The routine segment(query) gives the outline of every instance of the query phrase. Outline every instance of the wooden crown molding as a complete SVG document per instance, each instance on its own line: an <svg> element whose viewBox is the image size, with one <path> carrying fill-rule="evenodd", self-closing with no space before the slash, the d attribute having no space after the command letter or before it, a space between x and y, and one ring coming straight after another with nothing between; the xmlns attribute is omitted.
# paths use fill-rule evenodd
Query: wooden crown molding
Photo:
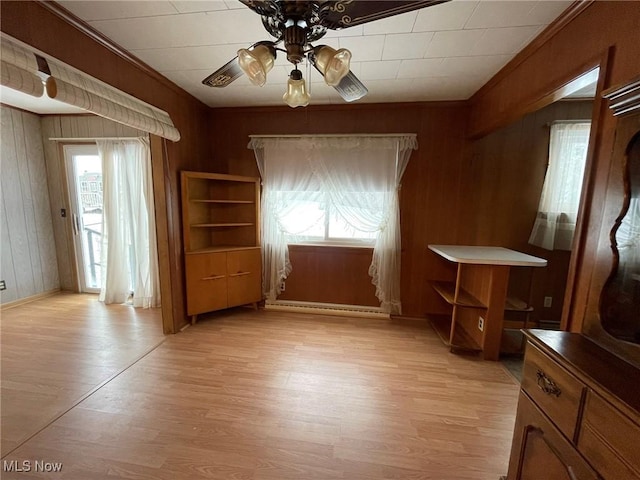
<svg viewBox="0 0 640 480"><path fill-rule="evenodd" d="M54 1L36 0L38 4L78 30L94 41L120 57L173 91L183 96L187 96L202 103L199 99L197 99L183 89L172 82L150 66L104 35L96 30L88 24Z"/></svg>
<svg viewBox="0 0 640 480"><path fill-rule="evenodd" d="M603 92L602 97L609 100L609 107L613 112L613 116L619 116L627 114L636 113L640 110L640 75L631 81L621 86L615 86Z"/></svg>
<svg viewBox="0 0 640 480"><path fill-rule="evenodd" d="M483 96L506 78L521 64L532 55L553 37L591 5L596 0L574 0L574 2L558 17L530 43L522 50L471 97L469 102L473 103L479 98Z"/></svg>

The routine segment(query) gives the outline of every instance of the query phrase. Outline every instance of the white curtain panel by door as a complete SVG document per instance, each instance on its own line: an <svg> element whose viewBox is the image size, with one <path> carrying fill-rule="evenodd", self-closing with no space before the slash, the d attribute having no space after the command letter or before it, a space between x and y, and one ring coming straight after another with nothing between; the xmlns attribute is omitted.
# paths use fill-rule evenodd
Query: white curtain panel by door
<svg viewBox="0 0 640 480"><path fill-rule="evenodd" d="M106 266L100 293L100 301L107 303L125 303L133 288L133 307L156 307L160 305L159 278L151 164L149 140L145 138L131 140L96 140L102 162L104 210L103 215L103 242L101 258L102 265Z"/></svg>
<svg viewBox="0 0 640 480"><path fill-rule="evenodd" d="M288 221L291 212L306 202L317 202L328 199L332 208L348 227L359 232L375 233L374 253L369 271L383 310L390 313L401 313L400 290L400 250L401 246L398 189L412 149L417 149L416 135L393 135L389 136L358 136L252 137L249 147L254 149L262 180L262 211L263 286L265 297L273 302L281 291L282 282L291 271L286 235L303 236L323 219L323 215L296 216L296 223Z"/></svg>

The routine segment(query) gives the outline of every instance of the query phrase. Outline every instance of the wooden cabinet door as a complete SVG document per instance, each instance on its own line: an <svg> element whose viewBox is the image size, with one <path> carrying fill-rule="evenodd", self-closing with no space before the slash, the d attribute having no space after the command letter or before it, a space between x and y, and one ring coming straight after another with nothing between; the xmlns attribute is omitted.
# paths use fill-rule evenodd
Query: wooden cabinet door
<svg viewBox="0 0 640 480"><path fill-rule="evenodd" d="M236 306L260 301L261 297L261 252L259 248L233 251L227 252L227 272L228 276L227 289L228 306Z"/></svg>
<svg viewBox="0 0 640 480"><path fill-rule="evenodd" d="M573 445L548 420L525 394L521 392L518 407L518 411L509 467L508 480L538 480L543 479L566 480L599 480L598 476L577 451Z"/></svg>
<svg viewBox="0 0 640 480"><path fill-rule="evenodd" d="M186 255L187 310L190 315L227 308L227 271L226 252L219 253L193 254Z"/></svg>

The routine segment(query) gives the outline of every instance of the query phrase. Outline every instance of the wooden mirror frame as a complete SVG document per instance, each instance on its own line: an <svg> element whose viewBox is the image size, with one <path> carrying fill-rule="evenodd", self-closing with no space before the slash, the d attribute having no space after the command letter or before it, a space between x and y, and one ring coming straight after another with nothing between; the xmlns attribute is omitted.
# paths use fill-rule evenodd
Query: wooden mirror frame
<svg viewBox="0 0 640 480"><path fill-rule="evenodd" d="M640 366L640 345L619 340L608 333L602 325L601 320L601 313L603 308L608 308L602 302L606 294L606 290L612 281L611 277L616 275L618 265L617 250L615 239L618 224L626 212L624 195L629 193L629 186L625 184L624 172L628 161L629 149L638 139L640 132L640 76L629 83L611 88L603 92L602 98L609 101L609 107L613 114L617 118L615 142L613 148L610 175L618 186L613 193L618 199L612 203L611 208L617 210L609 216L605 215L605 220L615 218L615 222L611 220L608 240L610 244L611 258L605 280L599 293L597 315L586 319L584 324L583 333L606 348L636 365Z"/></svg>

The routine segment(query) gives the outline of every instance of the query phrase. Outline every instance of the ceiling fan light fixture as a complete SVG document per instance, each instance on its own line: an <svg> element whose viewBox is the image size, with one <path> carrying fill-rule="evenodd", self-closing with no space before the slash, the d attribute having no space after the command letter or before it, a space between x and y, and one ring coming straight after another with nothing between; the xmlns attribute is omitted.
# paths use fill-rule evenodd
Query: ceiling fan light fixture
<svg viewBox="0 0 640 480"><path fill-rule="evenodd" d="M340 82L350 71L350 62L352 55L349 50L342 48L337 51L331 47L325 45L314 48L314 53L316 65L323 75L327 85L336 87Z"/></svg>
<svg viewBox="0 0 640 480"><path fill-rule="evenodd" d="M258 45L250 50L248 49L240 49L237 53L239 66L248 77L252 84L259 86L263 86L266 82L267 73L273 68L275 56L274 49L264 45Z"/></svg>
<svg viewBox="0 0 640 480"><path fill-rule="evenodd" d="M283 99L286 104L293 108L300 106L308 106L310 99L310 95L307 91L305 81L302 77L302 73L296 68L291 73L287 83L287 90L283 96Z"/></svg>

